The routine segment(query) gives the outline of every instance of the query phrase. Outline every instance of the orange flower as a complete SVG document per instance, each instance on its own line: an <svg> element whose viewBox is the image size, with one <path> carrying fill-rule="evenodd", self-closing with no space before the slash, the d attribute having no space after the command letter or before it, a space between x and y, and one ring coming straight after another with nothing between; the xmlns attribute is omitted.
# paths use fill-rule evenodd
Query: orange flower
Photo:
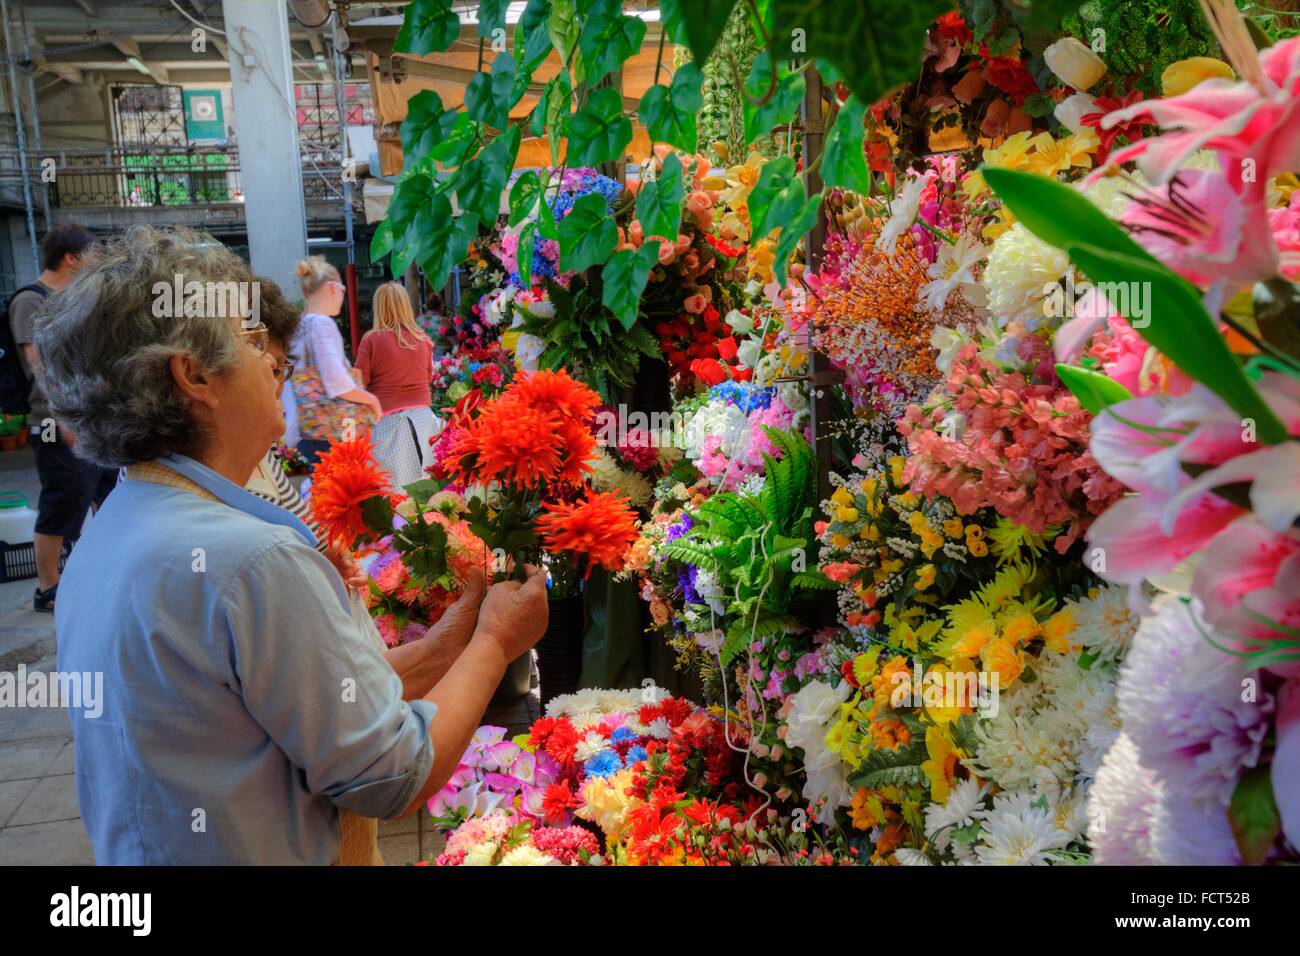
<svg viewBox="0 0 1300 956"><path fill-rule="evenodd" d="M358 539L371 537L375 535L367 526L362 515L362 503L373 497L387 497L394 506L402 500L402 495L393 492L388 474L381 469L373 458L373 451L368 434L349 442L335 442L322 456L313 473L310 507L312 517L329 539L354 547Z"/></svg>
<svg viewBox="0 0 1300 956"><path fill-rule="evenodd" d="M622 570L624 557L638 534L636 517L625 498L617 492L600 493L588 490L585 500L574 503L550 502L544 505L545 513L537 518L536 525L547 551L554 553L569 551L586 556L592 564L599 564L614 572Z"/></svg>
<svg viewBox="0 0 1300 956"><path fill-rule="evenodd" d="M555 371L542 370L520 373L509 388L511 394L532 405L554 410L575 421L585 425L589 423L600 403L599 395L586 385L573 380L565 370Z"/></svg>

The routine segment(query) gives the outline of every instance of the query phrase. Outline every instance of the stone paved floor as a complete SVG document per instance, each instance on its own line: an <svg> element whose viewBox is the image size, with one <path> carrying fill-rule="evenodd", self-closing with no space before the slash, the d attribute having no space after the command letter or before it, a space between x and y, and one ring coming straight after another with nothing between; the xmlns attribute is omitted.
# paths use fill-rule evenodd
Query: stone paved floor
<svg viewBox="0 0 1300 956"><path fill-rule="evenodd" d="M81 820L76 797L73 748L69 722L64 709L0 708L0 865L93 865L93 852ZM31 610L34 580L0 583L0 671L14 672L21 663L30 671L55 669L54 617ZM410 864L437 854L443 842L423 812L407 819L380 823L379 848L388 865ZM34 503L38 487L29 449L0 453L0 490L18 488ZM498 708L485 715L485 721L512 726L511 734L523 731L540 713L535 672L533 693L513 707Z"/></svg>

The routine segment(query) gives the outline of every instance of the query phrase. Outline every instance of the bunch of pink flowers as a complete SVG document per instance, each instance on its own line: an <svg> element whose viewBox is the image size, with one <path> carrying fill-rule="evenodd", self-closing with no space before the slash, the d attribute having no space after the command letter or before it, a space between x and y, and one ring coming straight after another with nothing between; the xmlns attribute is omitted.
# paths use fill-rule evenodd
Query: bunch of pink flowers
<svg viewBox="0 0 1300 956"><path fill-rule="evenodd" d="M980 358L973 343L959 351L939 399L926 407L910 406L898 426L907 439L911 455L903 475L917 493L950 498L960 514L971 514L984 506L1038 534L1050 526L1066 529L1054 544L1058 552L1065 552L1093 520L1123 493L1123 485L1102 471L1087 448L1091 418L1072 394L1058 386L1032 383L1020 372L1009 372Z"/></svg>

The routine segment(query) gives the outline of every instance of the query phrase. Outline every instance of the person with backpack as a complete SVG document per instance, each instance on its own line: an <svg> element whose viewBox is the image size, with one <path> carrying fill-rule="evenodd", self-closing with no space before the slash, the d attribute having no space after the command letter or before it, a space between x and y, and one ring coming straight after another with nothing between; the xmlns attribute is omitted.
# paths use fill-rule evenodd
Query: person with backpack
<svg viewBox="0 0 1300 956"><path fill-rule="evenodd" d="M60 574L59 561L65 539L76 539L90 506L98 507L116 483L116 473L77 457L72 450L76 438L53 421L41 383L40 366L34 345L34 333L48 295L64 289L84 264L84 256L97 239L83 225L67 223L54 226L45 236L41 246L42 271L36 282L18 289L7 303L7 322L18 364L7 363L2 391L6 397L6 413L27 412L40 487L34 541L38 580L33 605L36 611L53 612ZM9 381L21 375L21 382Z"/></svg>

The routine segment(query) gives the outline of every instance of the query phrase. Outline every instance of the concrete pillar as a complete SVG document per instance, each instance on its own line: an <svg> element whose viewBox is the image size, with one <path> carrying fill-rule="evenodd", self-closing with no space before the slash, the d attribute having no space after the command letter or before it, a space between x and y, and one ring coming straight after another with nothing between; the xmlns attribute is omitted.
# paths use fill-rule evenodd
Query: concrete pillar
<svg viewBox="0 0 1300 956"><path fill-rule="evenodd" d="M291 301L301 295L293 271L295 263L307 254L307 239L305 207L293 85L288 10L279 0L223 0L223 11L231 71L236 137L238 144L251 263L255 272L269 277L278 283Z"/></svg>

